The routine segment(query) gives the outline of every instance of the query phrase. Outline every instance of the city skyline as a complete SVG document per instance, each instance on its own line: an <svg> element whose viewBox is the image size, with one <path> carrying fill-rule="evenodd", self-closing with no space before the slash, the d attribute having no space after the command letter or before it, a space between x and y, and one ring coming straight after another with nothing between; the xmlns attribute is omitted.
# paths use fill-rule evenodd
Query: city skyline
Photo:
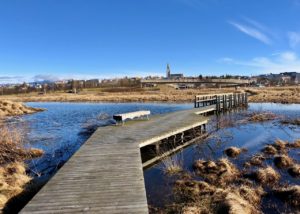
<svg viewBox="0 0 300 214"><path fill-rule="evenodd" d="M270 0L241 2L235 0L227 1L217 0L209 1L187 0L139 1L135 0L123 1L84 1L80 0L72 1L39 1L35 0L17 1L1 1L0 6L0 83L31 81L38 78L53 79L80 79L105 78L158 75L165 76L165 67L168 62L173 73L183 73L187 76L208 75L257 75L266 73L299 72L300 68L299 50L300 46L300 27L297 21L300 17L300 1L294 0L280 0L275 2Z"/></svg>

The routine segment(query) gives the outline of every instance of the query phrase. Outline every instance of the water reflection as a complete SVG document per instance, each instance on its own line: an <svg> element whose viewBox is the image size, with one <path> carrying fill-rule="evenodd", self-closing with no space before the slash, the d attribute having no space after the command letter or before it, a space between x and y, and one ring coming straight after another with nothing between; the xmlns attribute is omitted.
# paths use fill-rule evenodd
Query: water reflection
<svg viewBox="0 0 300 214"><path fill-rule="evenodd" d="M246 148L248 151L242 154L236 159L231 159L233 163L237 165L241 169L245 161L247 161L254 154L259 153L265 144L273 143L277 139L285 140L290 142L300 138L300 128L296 126L292 127L288 125L282 125L279 120L257 123L244 123L243 120L246 115L246 111L235 112L218 117L212 118L209 126L212 136L204 141L190 146L182 150L183 162L183 167L185 171L193 172L193 168L192 168L194 161L199 159L210 160L216 160L225 156L223 152L226 148L233 146ZM176 176L171 176L165 175L161 169L162 166L160 163L143 171L145 179L148 202L151 206L160 207L172 202L172 193L173 183L176 179ZM300 105L298 104L287 105L279 104L268 104L250 104L248 111L248 113L254 111L269 111L288 117L300 117ZM294 184L300 184L299 179L292 178L285 170L279 170L282 177L282 181ZM295 150L291 150L288 154L293 158L300 162L299 151ZM265 212L272 213L267 207L263 207ZM267 164L273 165L272 159L266 161ZM267 198L266 200L276 200L273 198Z"/></svg>
<svg viewBox="0 0 300 214"><path fill-rule="evenodd" d="M46 111L17 118L14 119L20 128L25 129L27 134L28 146L42 149L46 152L42 158L30 161L28 164L33 176L50 176L56 172L87 139L97 127L105 126L113 123L112 116L114 114L142 110L150 110L152 114L159 114L192 108L192 104L162 104L158 103L154 104L130 103L122 103L118 104L112 103L39 103L35 102L26 104L30 106L48 109Z"/></svg>

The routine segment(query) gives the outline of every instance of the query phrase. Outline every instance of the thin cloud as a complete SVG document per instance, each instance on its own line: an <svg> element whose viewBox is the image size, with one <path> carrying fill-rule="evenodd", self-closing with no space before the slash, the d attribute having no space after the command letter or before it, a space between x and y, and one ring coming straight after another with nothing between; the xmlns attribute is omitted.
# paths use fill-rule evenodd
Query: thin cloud
<svg viewBox="0 0 300 214"><path fill-rule="evenodd" d="M291 72L293 71L300 72L300 60L295 52L287 51L286 52L282 52L271 57L256 57L252 59L248 60L240 60L232 59L231 62L232 65L241 66L245 66L251 68L252 68L253 72L256 72L257 74L262 73L274 73Z"/></svg>
<svg viewBox="0 0 300 214"><path fill-rule="evenodd" d="M0 76L0 80L10 80L23 78L19 76Z"/></svg>
<svg viewBox="0 0 300 214"><path fill-rule="evenodd" d="M225 57L220 59L217 61L230 64L231 63L235 61L233 59L228 57Z"/></svg>
<svg viewBox="0 0 300 214"><path fill-rule="evenodd" d="M256 27L238 23L238 22L231 21L227 22L236 28L240 31L251 37L252 37L266 44L270 45L272 42L270 38L264 33Z"/></svg>
<svg viewBox="0 0 300 214"><path fill-rule="evenodd" d="M258 29L262 31L269 31L269 29L267 27L260 23L254 20L247 17L243 17L246 22L247 22Z"/></svg>
<svg viewBox="0 0 300 214"><path fill-rule="evenodd" d="M289 40L289 44L291 48L296 48L300 43L300 33L294 32L288 32L287 35Z"/></svg>
<svg viewBox="0 0 300 214"><path fill-rule="evenodd" d="M41 75L37 75L33 77L34 81L50 81L50 82L59 80L59 77L52 75L47 75L39 74Z"/></svg>
<svg viewBox="0 0 300 214"><path fill-rule="evenodd" d="M0 83L11 83L20 82L24 82L25 80L26 79L22 76L0 76Z"/></svg>

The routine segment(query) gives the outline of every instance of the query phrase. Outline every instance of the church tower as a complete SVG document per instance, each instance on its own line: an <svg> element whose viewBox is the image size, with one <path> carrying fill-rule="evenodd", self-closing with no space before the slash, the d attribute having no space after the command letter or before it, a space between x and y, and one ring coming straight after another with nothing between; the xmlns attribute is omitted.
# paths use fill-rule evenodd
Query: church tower
<svg viewBox="0 0 300 214"><path fill-rule="evenodd" d="M166 78L169 79L170 79L171 75L171 73L170 68L168 63L167 65L166 74Z"/></svg>

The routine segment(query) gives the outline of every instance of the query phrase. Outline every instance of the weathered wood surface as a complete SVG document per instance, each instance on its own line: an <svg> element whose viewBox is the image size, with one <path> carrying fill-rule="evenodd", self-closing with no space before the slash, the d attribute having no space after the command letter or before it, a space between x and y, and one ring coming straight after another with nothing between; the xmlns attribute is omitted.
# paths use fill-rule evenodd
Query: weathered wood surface
<svg viewBox="0 0 300 214"><path fill-rule="evenodd" d="M88 140L26 206L20 213L80 213L84 212L91 213L148 213L148 209L143 174L143 170L140 153L141 144L147 145L153 141L171 134L175 134L207 121L204 117L196 115L195 112L200 112L200 108L191 110L181 111L159 116L155 116L148 121L136 121L120 126L111 126L99 128ZM215 109L211 106L206 108ZM207 110L204 106L203 111Z"/></svg>

